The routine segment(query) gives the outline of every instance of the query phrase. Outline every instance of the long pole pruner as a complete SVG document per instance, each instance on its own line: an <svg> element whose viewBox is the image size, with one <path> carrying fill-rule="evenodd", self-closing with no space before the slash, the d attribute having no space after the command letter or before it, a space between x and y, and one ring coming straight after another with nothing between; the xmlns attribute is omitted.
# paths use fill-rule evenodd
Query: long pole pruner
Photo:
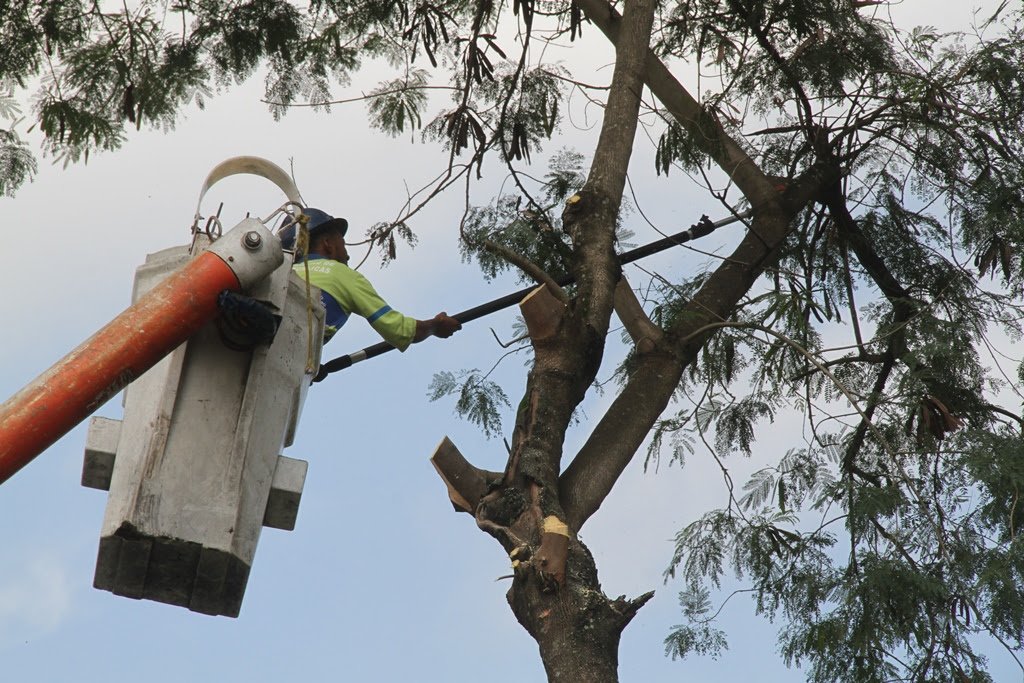
<svg viewBox="0 0 1024 683"><path fill-rule="evenodd" d="M710 234L718 228L739 221L752 215L749 210L714 222L705 215L688 229L625 252L619 255L619 263L624 265ZM314 380L316 382L322 381L330 374L347 368L354 364L396 349L387 342L381 342L352 353L335 358L322 364ZM535 289L537 285L532 285L454 315L455 319L464 324L519 303L527 295ZM556 280L558 285L565 286L573 283L576 279L571 275L566 275Z"/></svg>

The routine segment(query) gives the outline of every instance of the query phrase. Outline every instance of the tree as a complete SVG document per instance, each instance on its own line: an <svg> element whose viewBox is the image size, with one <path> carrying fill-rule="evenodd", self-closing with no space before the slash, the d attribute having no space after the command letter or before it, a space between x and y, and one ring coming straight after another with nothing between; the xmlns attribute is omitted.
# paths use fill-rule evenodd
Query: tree
<svg viewBox="0 0 1024 683"><path fill-rule="evenodd" d="M2 13L5 54L0 76L12 89L42 76L33 114L50 152L73 160L121 144L125 124L171 127L182 106L267 66L267 98L278 115L300 100L327 107L332 79L343 81L367 59L386 60L397 73L369 97L370 122L391 135L420 130L448 150L449 169L432 191L480 176L494 155L515 178L515 192L486 207L467 207L462 242L489 274L511 265L541 286L522 304L532 358L503 473L478 470L447 442L433 458L453 501L508 551L515 571L508 599L516 618L537 641L551 681L615 681L618 636L650 596L611 599L601 591L595 561L577 535L647 442L649 458L702 440L713 457L753 452L757 431L784 409L801 411L808 434L717 509L680 531L668 574L682 574L684 622L665 642L672 655L714 651L725 641L710 617L711 591L729 566L745 577L759 612L781 620L781 653L816 681L991 680L975 647L980 635L1018 651L1024 637L1024 551L1018 539L1022 417L1004 403L1015 382L988 350L995 331L1019 339L1022 287L1021 154L1024 90L1018 67L1024 46L1020 15L1003 2L968 32L947 36L922 27L907 32L886 17L884 2L853 0L694 0L673 4L633 0L619 9L602 0L500 5L489 2L313 2L305 9L277 0L148 3L111 13L82 2L19 3ZM657 171L698 177L724 212L742 216L746 230L718 265L681 282L628 283L615 253L625 180L641 115L658 117ZM562 68L534 58L536 44L568 39L608 41L615 47L615 64L588 173L571 153L556 157L544 182L536 183L520 171L557 129L569 88L588 89ZM577 453L564 453L566 431L602 367L613 312L628 332L631 352L619 371L614 400ZM435 394L460 393L463 413L495 431L503 394L477 374L437 378ZM12 128L3 139L4 188L14 187L33 168ZM373 231L387 258L409 226L400 221ZM443 82L452 100L430 119L428 91ZM680 78L686 61L698 66L700 77ZM715 87L693 96L682 80Z"/></svg>

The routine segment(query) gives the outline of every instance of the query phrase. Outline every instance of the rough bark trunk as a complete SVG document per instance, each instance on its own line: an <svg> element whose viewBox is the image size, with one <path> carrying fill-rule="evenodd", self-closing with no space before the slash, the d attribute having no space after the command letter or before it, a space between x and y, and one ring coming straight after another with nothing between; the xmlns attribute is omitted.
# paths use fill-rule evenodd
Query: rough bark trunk
<svg viewBox="0 0 1024 683"><path fill-rule="evenodd" d="M610 599L601 591L593 558L584 545L574 540L569 549L570 575L563 590L547 591L524 571L517 571L512 588L508 593L508 601L518 621L538 643L542 660L550 683L612 683L618 680L618 647L622 631L643 604L653 597L653 593L648 593L634 600Z"/></svg>
<svg viewBox="0 0 1024 683"><path fill-rule="evenodd" d="M594 559L587 548L546 507L544 487L535 482L505 482L509 475L480 470L472 466L446 437L437 448L431 460L448 489L449 496L456 509L473 514L479 527L496 538L509 554L513 570L513 582L506 597L517 619L536 641L550 682L613 683L617 682L618 646L622 631L640 608L654 596L652 591L629 601L623 596L612 600L602 592Z"/></svg>

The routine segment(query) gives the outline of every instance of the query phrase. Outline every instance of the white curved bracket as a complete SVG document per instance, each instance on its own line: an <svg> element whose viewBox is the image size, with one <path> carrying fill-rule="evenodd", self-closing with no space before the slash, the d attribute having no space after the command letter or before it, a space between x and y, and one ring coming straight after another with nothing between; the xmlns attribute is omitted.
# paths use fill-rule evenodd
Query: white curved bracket
<svg viewBox="0 0 1024 683"><path fill-rule="evenodd" d="M197 225L201 216L200 212L201 204L206 193L215 183L229 176L240 174L249 174L261 176L269 180L279 187L291 202L301 205L299 191L289 175L282 168L270 161L257 156L237 156L225 160L212 169L205 180L198 198L193 226Z"/></svg>

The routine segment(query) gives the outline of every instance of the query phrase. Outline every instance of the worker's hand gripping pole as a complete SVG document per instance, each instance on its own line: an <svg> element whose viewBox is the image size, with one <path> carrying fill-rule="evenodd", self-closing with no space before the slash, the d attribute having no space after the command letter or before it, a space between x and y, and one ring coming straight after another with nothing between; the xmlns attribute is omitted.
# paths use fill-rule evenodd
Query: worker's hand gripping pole
<svg viewBox="0 0 1024 683"><path fill-rule="evenodd" d="M136 378L149 369L217 315L217 296L221 291L246 289L273 272L284 260L280 242L259 220L245 219L205 251L169 277L1 406L0 411L0 483L6 480Z"/></svg>

